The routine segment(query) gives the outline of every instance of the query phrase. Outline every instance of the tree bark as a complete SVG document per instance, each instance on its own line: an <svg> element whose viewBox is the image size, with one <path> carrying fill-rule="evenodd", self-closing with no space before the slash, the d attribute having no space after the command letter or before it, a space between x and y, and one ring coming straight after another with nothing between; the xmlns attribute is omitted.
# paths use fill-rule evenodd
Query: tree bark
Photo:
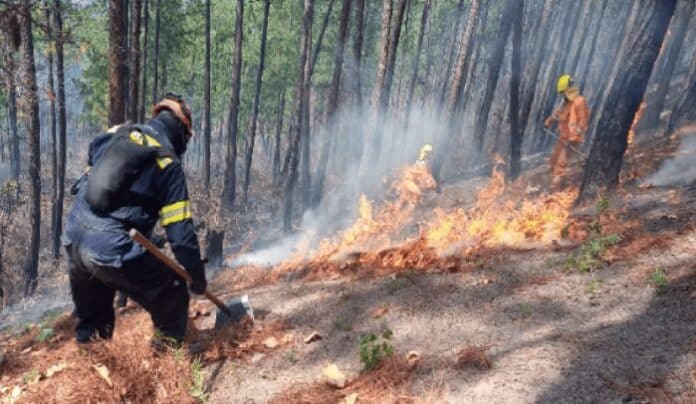
<svg viewBox="0 0 696 404"><path fill-rule="evenodd" d="M660 116L663 110L669 89L671 79L673 76L685 38L686 33L694 10L695 2L692 0L680 0L671 23L669 37L665 43L666 49L664 49L661 59L665 61L664 65L656 79L656 89L652 96L647 99L648 104L645 113L642 118L641 126L648 128L654 128L658 126L660 122Z"/></svg>
<svg viewBox="0 0 696 404"><path fill-rule="evenodd" d="M338 121L337 113L339 101L339 94L341 81L343 60L348 29L348 24L351 6L351 0L343 0L343 4L341 12L338 35L334 59L334 64L331 82L328 96L326 113L327 119L327 131L318 164L316 179L316 187L313 201L315 206L319 202L323 193L323 189L329 157L329 153L332 145L332 139L338 127L337 119Z"/></svg>
<svg viewBox="0 0 696 404"><path fill-rule="evenodd" d="M205 50L204 73L204 91L203 110L204 116L202 124L203 126L203 180L206 194L210 198L211 177L210 173L211 167L211 75L211 0L205 0Z"/></svg>
<svg viewBox="0 0 696 404"><path fill-rule="evenodd" d="M478 20L481 0L472 0L471 6L466 23L466 27L462 36L462 42L453 75L449 94L447 98L445 109L445 120L448 126L445 141L442 145L435 150L435 158L433 162L432 173L439 187L441 170L445 159L449 152L454 140L456 129L460 127L461 117L458 116L457 111L461 103L462 94L464 87L473 48L471 39ZM516 0L508 0L509 3Z"/></svg>
<svg viewBox="0 0 696 404"><path fill-rule="evenodd" d="M155 32L153 64L153 74L152 97L152 103L155 104L159 101L158 89L159 79L159 64L160 42L160 22L161 0L153 0L155 3Z"/></svg>
<svg viewBox="0 0 696 404"><path fill-rule="evenodd" d="M125 47L123 31L123 9L121 0L109 0L109 107L109 126L113 126L124 122L126 116L125 105L125 101L123 97L125 82L122 65L124 62L122 58Z"/></svg>
<svg viewBox="0 0 696 404"><path fill-rule="evenodd" d="M38 94L34 56L34 49L32 27L31 6L32 2L28 0L23 0L21 10L21 35L22 51L20 75L21 92L18 96L23 125L27 133L29 154L28 175L30 183L29 192L30 209L29 216L29 226L31 232L26 259L23 265L24 283L24 295L29 296L35 292L38 281L38 271L40 240L41 214L41 189L40 132Z"/></svg>
<svg viewBox="0 0 696 404"><path fill-rule="evenodd" d="M234 52L232 66L232 89L230 105L230 109L228 117L228 136L226 149L225 168L223 192L223 205L230 210L234 205L236 193L236 171L237 149L238 121L238 117L240 98L240 88L242 60L243 22L243 14L244 0L237 0L236 7L235 37L234 42Z"/></svg>
<svg viewBox="0 0 696 404"><path fill-rule="evenodd" d="M521 58L522 34L522 24L524 4L522 0L518 0L516 13L512 29L512 47L511 68L510 91L509 117L511 129L510 146L510 154L509 181L514 181L519 177L521 166L520 162L521 156L521 148L523 140L523 129L520 124L520 82L523 69Z"/></svg>
<svg viewBox="0 0 696 404"><path fill-rule="evenodd" d="M44 5L45 7L46 31L46 42L49 44L47 52L48 66L48 98L50 109L49 115L50 119L51 157L52 187L51 196L52 206L51 227L53 244L54 248L53 250L54 258L58 258L59 250L55 248L55 243L56 233L60 238L60 233L56 231L57 211L56 207L57 203L58 183L58 142L56 134L56 111L55 104L56 94L54 80L54 59L55 47L49 46L54 37L52 17L51 11L52 7L47 0Z"/></svg>
<svg viewBox="0 0 696 404"><path fill-rule="evenodd" d="M330 0L328 6L326 13L324 16L320 32L315 45L312 52L312 59L310 69L310 80L313 74L323 42L324 35L329 22L332 10L335 0Z"/></svg>
<svg viewBox="0 0 696 404"><path fill-rule="evenodd" d="M364 32L365 0L355 0L356 4L354 30L353 38L354 38L352 50L354 66L352 85L352 90L354 98L354 105L357 117L363 117L362 71L361 73L362 64L362 52L364 36ZM355 132L356 139L353 158L359 162L363 153L364 127L363 122L358 122Z"/></svg>
<svg viewBox="0 0 696 404"><path fill-rule="evenodd" d="M474 131L475 137L475 145L477 153L482 153L485 134L494 93L497 86L501 67L504 58L505 48L510 31L514 11L516 8L516 0L507 0L502 13L497 39L493 44L488 63L490 67L488 77L482 102L476 122Z"/></svg>
<svg viewBox="0 0 696 404"><path fill-rule="evenodd" d="M139 96L139 112L138 121L143 122L145 118L147 82L148 71L147 66L148 45L149 23L149 0L144 0L143 7L143 35L142 58L142 67L141 71L142 79L142 83Z"/></svg>
<svg viewBox="0 0 696 404"><path fill-rule="evenodd" d="M259 64L256 77L254 97L252 108L251 126L249 135L247 138L245 173L243 192L244 203L248 201L248 192L254 147L255 138L257 125L257 121L263 73L265 65L265 56L268 24L270 4L270 0L264 0L264 11L261 40Z"/></svg>
<svg viewBox="0 0 696 404"><path fill-rule="evenodd" d="M578 201L582 202L594 197L604 190L612 190L618 183L619 175L627 143L628 132L645 94L645 90L675 7L676 0L664 0L659 2L645 1L641 2L643 16L628 35L627 49L632 50L625 53L625 59L620 64L618 73L608 93L608 99L612 101L605 104L598 122L597 135L593 141L588 160L585 167L583 180Z"/></svg>
<svg viewBox="0 0 696 404"><path fill-rule="evenodd" d="M280 167L281 145L281 135L283 128L283 123L285 104L285 93L286 92L282 91L279 97L279 101L277 115L275 137L275 141L273 159L273 181L276 186L279 184L280 174Z"/></svg>
<svg viewBox="0 0 696 404"><path fill-rule="evenodd" d="M453 34L449 46L448 58L445 67L445 73L442 77L441 92L440 90L441 96L440 100L442 104L444 104L449 93L447 84L450 83L450 78L454 67L456 51L457 51L457 43L456 39L459 35L461 23L464 16L464 0L459 0L459 2L456 13L457 16L455 20L455 24L453 28Z"/></svg>
<svg viewBox="0 0 696 404"><path fill-rule="evenodd" d="M57 121L58 137L57 176L56 188L57 192L54 204L53 223L53 254L56 259L60 257L60 239L62 232L62 225L65 181L66 169L66 154L67 150L66 139L67 126L66 111L65 83L64 64L64 48L62 10L61 0L54 0L54 13L56 61L57 85L58 85L57 100Z"/></svg>
<svg viewBox="0 0 696 404"><path fill-rule="evenodd" d="M428 28L428 18L431 6L431 0L425 0L423 6L423 11L421 17L419 33L416 46L416 52L413 58L412 65L412 70L411 77L408 83L408 88L405 103L405 109L406 113L404 119L404 137L408 137L410 117L412 111L413 97L418 78L420 59L422 51L423 40L425 33Z"/></svg>
<svg viewBox="0 0 696 404"><path fill-rule="evenodd" d="M142 0L131 0L131 21L130 50L129 54L130 62L129 73L130 77L129 84L129 119L133 122L137 122L139 117L139 85L140 63L141 52L140 41Z"/></svg>
<svg viewBox="0 0 696 404"><path fill-rule="evenodd" d="M602 23L606 10L609 0L603 0L599 17L598 17L596 30L594 31L587 60L584 66L585 66L581 74L577 76L581 78L581 83L585 83L588 77L591 65L593 61L596 50L599 35L602 30Z"/></svg>
<svg viewBox="0 0 696 404"><path fill-rule="evenodd" d="M300 139L302 130L301 126L303 114L304 94L306 87L305 82L309 81L310 63L309 54L311 47L311 26L313 10L312 0L304 0L302 24L301 47L299 62L297 67L295 95L294 96L294 105L293 122L291 126L290 145L288 152L289 159L283 208L283 220L284 230L286 234L292 232L292 212L294 188L298 177L299 149Z"/></svg>
<svg viewBox="0 0 696 404"><path fill-rule="evenodd" d="M574 53L566 70L573 72L573 75L576 76L582 51L591 23L596 13L597 7L590 9L593 3L592 1L585 1L582 7L582 11L576 21L576 29L574 33L577 31L578 25L581 25L581 33ZM580 24L581 20L585 24ZM572 46L572 39L571 44Z"/></svg>
<svg viewBox="0 0 696 404"><path fill-rule="evenodd" d="M17 124L17 108L16 85L16 65L11 35L11 32L5 32L5 36L3 42L4 82L7 95L8 123L10 135L9 143L10 165L11 176L13 180L18 180L20 173L20 163L19 136Z"/></svg>

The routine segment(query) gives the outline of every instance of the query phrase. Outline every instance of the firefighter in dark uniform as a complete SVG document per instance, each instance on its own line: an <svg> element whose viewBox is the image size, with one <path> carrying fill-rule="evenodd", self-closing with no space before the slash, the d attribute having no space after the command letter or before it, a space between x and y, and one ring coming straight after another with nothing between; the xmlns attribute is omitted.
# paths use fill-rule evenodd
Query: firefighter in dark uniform
<svg viewBox="0 0 696 404"><path fill-rule="evenodd" d="M141 125L128 124L113 128L95 138L89 146L88 172L72 187L75 198L67 219L62 241L67 253L70 284L78 323L75 330L77 342L83 343L99 338L112 338L115 320L113 305L116 291L121 291L148 311L156 329L154 344L159 347L164 342L182 342L186 333L189 299L189 293L185 282L130 238L128 232L132 227L149 237L158 220L165 231L167 240L176 258L192 276L193 281L189 287L193 293L202 294L207 286L204 267L194 226L184 172L179 161L192 135L191 112L181 97L170 93L154 107L152 119ZM135 172L128 153L121 152L115 139L126 139L127 147L147 146L147 151L156 149L155 159L141 160ZM112 193L99 190L114 179L124 189L111 189ZM96 191L97 199L107 194L109 199L102 203L94 202Z"/></svg>

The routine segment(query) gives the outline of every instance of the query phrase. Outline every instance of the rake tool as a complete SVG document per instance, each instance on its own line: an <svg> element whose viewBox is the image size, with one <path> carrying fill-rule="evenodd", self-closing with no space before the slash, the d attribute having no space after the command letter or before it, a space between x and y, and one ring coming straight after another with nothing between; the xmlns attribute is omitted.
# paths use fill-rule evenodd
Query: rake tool
<svg viewBox="0 0 696 404"><path fill-rule="evenodd" d="M206 298L216 305L218 309L215 320L215 329L221 329L230 322L238 323L247 315L253 320L254 317L253 310L250 305L247 295L232 300L226 304L208 290L206 289L203 294ZM131 238L138 243L180 277L183 278L187 285L191 284L192 280L191 276L178 262L166 255L140 232L135 229L131 229L129 233Z"/></svg>
<svg viewBox="0 0 696 404"><path fill-rule="evenodd" d="M585 158L589 158L587 154L581 151L570 145L570 142L568 142L563 140L556 134L550 130L545 128L542 128L543 133L547 134L547 135L551 136L561 142L565 145L567 149Z"/></svg>

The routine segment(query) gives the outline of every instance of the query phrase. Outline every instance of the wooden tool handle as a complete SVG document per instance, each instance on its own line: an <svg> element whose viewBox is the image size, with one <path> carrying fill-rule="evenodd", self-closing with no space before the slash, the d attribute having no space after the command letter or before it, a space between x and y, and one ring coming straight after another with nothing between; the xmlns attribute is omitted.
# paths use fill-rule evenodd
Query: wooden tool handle
<svg viewBox="0 0 696 404"><path fill-rule="evenodd" d="M141 233L135 229L131 229L129 233L132 239L137 242L142 246L150 253L162 262L179 276L184 279L188 286L193 282L191 276L178 262L166 255ZM221 310L231 317L231 312L222 301L206 289L203 294Z"/></svg>

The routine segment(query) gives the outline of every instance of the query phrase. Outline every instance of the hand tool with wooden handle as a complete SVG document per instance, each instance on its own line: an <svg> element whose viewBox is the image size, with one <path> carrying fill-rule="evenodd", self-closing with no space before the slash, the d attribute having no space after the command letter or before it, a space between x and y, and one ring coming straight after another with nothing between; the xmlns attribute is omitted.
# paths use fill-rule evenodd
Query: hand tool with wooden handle
<svg viewBox="0 0 696 404"><path fill-rule="evenodd" d="M216 317L215 327L220 328L226 323L232 320L239 322L245 315L249 315L253 320L253 314L246 295L239 299L235 299L226 305L216 296L206 289L203 294L207 298L218 307L219 311ZM138 243L143 247L151 254L179 276L189 285L193 282L191 276L178 262L166 255L141 233L135 229L131 229L129 233L132 239Z"/></svg>

